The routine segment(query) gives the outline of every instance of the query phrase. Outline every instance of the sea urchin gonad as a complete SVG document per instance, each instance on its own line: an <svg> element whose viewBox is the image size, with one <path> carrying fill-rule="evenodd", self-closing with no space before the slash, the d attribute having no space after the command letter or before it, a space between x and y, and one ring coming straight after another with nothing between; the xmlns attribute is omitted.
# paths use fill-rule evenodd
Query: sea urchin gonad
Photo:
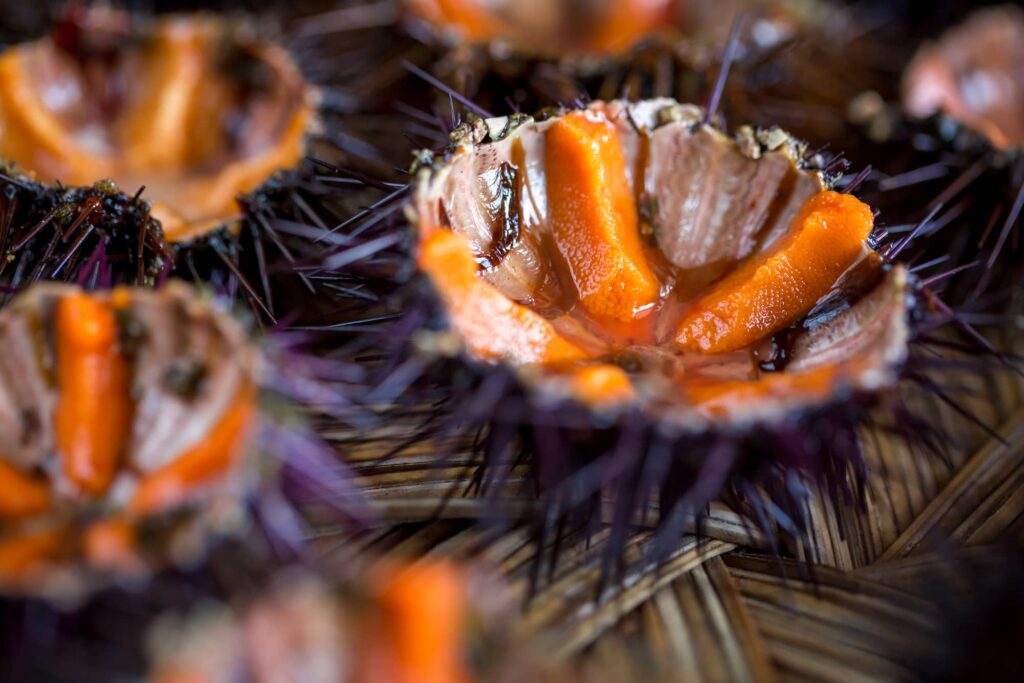
<svg viewBox="0 0 1024 683"><path fill-rule="evenodd" d="M0 313L0 331L7 349L0 364L0 475L4 494L0 503L0 591L17 594L75 594L106 578L131 576L189 560L211 535L239 521L239 505L253 471L250 442L256 422L260 358L241 325L196 296L188 287L173 283L159 291L121 288L90 295L73 286L38 284Z"/></svg>
<svg viewBox="0 0 1024 683"><path fill-rule="evenodd" d="M293 168L305 155L305 139L314 119L311 89L286 52L227 20L200 15L146 19L116 11L95 9L73 11L51 36L7 50L0 58L0 156L13 161L42 181L88 186L105 177L132 191L143 186L169 241L185 241L237 220L243 212L235 197L258 188L277 170Z"/></svg>
<svg viewBox="0 0 1024 683"><path fill-rule="evenodd" d="M854 197L826 190L821 172L801 167L794 143L779 130L758 139L749 129L734 140L701 123L703 111L660 99L639 104L599 103L543 121L501 119L468 130L441 163L421 172L415 200L420 266L438 292L454 331L474 359L520 366L531 381L594 406L637 401L649 411L690 426L707 420L745 423L780 420L793 411L834 401L848 391L873 391L892 384L906 354L908 274L898 266L883 273L871 242L873 212Z"/></svg>

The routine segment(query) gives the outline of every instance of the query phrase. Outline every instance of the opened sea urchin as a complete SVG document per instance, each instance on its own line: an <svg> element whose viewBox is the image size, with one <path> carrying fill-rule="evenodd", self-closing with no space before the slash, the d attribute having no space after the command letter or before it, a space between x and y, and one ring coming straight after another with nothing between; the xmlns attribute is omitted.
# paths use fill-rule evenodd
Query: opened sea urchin
<svg viewBox="0 0 1024 683"><path fill-rule="evenodd" d="M544 534L591 528L603 502L612 499L613 541L652 509L660 509L662 540L668 544L712 499L720 498L767 530L778 524L795 536L805 523L801 474L817 477L849 496L864 470L858 433L872 405L896 399L890 417L907 425L918 424L891 390L901 378L919 318L942 304L889 256L898 246L878 251L871 209L853 197L828 189L835 179L806 157L804 146L779 129L741 129L731 137L708 123L703 109L666 100L637 102L599 102L538 120L525 116L473 121L456 130L444 154L420 156L409 213L417 241L415 257L438 313L429 330L412 334L415 361L385 363L377 398L424 361L429 385L450 388L427 395L455 429L483 428L480 450L485 467L477 480L485 491L507 479L503 473L530 454L537 493L544 502ZM423 304L412 303L402 322L385 333L379 349L397 349L400 335L425 316ZM458 358L435 372L425 359L439 355Z"/></svg>
<svg viewBox="0 0 1024 683"><path fill-rule="evenodd" d="M376 562L354 578L325 580L289 572L240 609L222 608L199 611L185 620L167 618L150 635L153 663L149 683L228 683L241 677L266 683L472 683L476 682L501 683L597 683L601 681L663 680L628 670L628 664L590 676L543 656L536 638L525 637L514 628L511 592L478 567L428 559L414 563Z"/></svg>
<svg viewBox="0 0 1024 683"><path fill-rule="evenodd" d="M371 575L352 585L327 586L312 578L285 574L277 587L267 591L237 615L226 610L198 615L184 624L165 623L153 634L154 666L149 679L153 683L169 683L187 680L197 683L227 683L241 674L254 680L323 683L343 681L407 683L432 681L438 683L477 680L469 675L472 620L467 591L468 577L447 563L427 562L403 567L377 566Z"/></svg>
<svg viewBox="0 0 1024 683"><path fill-rule="evenodd" d="M89 185L102 178L112 178L125 188L144 187L169 240L184 241L239 219L241 211L235 196L252 191L278 170L293 167L304 155L304 138L313 115L308 86L286 52L221 19L201 16L176 16L150 21L119 12L91 10L79 21L66 21L52 36L10 49L0 58L0 123L4 130L0 153L46 182L60 181L68 185Z"/></svg>
<svg viewBox="0 0 1024 683"><path fill-rule="evenodd" d="M483 361L513 363L534 381L593 405L639 402L649 411L689 425L705 419L746 422L782 418L790 411L831 401L848 389L874 390L891 384L906 347L906 273L898 267L883 275L869 240L873 225L872 211L853 197L826 190L821 173L801 167L792 142L778 131L780 147L769 151L750 131L734 140L701 123L701 110L658 99L640 104L600 103L544 121L504 119L467 130L443 161L421 174L415 200L420 265L440 295L452 326L471 356ZM808 318L809 312L845 287L846 306Z"/></svg>
<svg viewBox="0 0 1024 683"><path fill-rule="evenodd" d="M711 96L711 110L721 109L744 121L769 124L780 123L819 144L843 132L839 115L848 98L875 84L861 66L861 52L878 53L878 46L862 27L870 21L862 12L824 0L801 1L781 0L733 1L605 0L583 3L414 0L407 3L407 25L430 46L443 45L446 50L428 66L437 78L483 107L498 112L510 101L525 112L551 104L593 99L671 97L681 101L699 101ZM731 68L730 82L714 85L716 70L720 77ZM837 80L824 75L841 68L845 77ZM835 118L821 112L836 111Z"/></svg>
<svg viewBox="0 0 1024 683"><path fill-rule="evenodd" d="M0 330L8 350L0 366L0 475L5 493L0 510L0 590L9 594L75 595L109 579L136 576L192 559L214 534L239 521L239 508L254 470L250 440L256 419L260 358L240 325L198 298L182 285L171 285L157 292L120 288L101 294L87 294L72 286L40 284L0 312Z"/></svg>
<svg viewBox="0 0 1024 683"><path fill-rule="evenodd" d="M1020 68L1024 55L1024 12L1018 7L1006 6L979 11L932 43L920 49L904 75L903 92L904 109L913 117L924 118L941 113L982 134L999 150L1024 146L1024 121L1021 116L1024 106L1024 71Z"/></svg>
<svg viewBox="0 0 1024 683"><path fill-rule="evenodd" d="M276 320L275 307L296 291L318 292L311 276L322 248L311 245L334 221L329 189L305 157L318 135L320 90L310 85L289 53L257 30L250 19L199 14L150 16L101 8L70 8L45 38L7 48L0 57L0 155L15 166L4 180L6 196L27 220L4 230L9 260L28 261L28 271L42 261L34 279L48 276L59 265L61 276L86 281L92 274L76 272L76 266L115 263L115 281L145 283L162 271L240 292L264 321ZM164 238L124 220L111 226L109 212L86 206L78 222L26 210L23 199L12 196L26 184L23 173L49 186L92 187L101 181L107 195L128 192L123 201L139 213L151 209L144 223L162 229ZM170 254L148 255L166 240ZM21 259L26 240L30 259Z"/></svg>
<svg viewBox="0 0 1024 683"><path fill-rule="evenodd" d="M1020 281L1020 245L1019 224L1024 201L1024 126L1024 76L1021 69L1024 14L1018 6L982 8L934 41L921 47L903 72L901 103L887 106L872 93L856 100L852 110L861 109L870 136L880 145L871 152L882 175L871 197L893 224L892 231L913 231L916 243L904 256L963 268L946 282L952 303L974 309L1000 307L1013 293L1007 285Z"/></svg>
<svg viewBox="0 0 1024 683"><path fill-rule="evenodd" d="M522 54L597 55L623 52L646 40L669 36L680 37L683 49L708 51L710 45L725 43L731 20L742 10L752 11L760 24L755 33L764 49L782 41L791 33L797 14L795 8L784 2L760 1L752 3L703 1L680 3L669 0L609 0L587 3L579 7L566 3L535 2L480 2L476 0L410 0L407 12L411 20L419 20L438 34L451 40L492 45L495 52L512 51Z"/></svg>

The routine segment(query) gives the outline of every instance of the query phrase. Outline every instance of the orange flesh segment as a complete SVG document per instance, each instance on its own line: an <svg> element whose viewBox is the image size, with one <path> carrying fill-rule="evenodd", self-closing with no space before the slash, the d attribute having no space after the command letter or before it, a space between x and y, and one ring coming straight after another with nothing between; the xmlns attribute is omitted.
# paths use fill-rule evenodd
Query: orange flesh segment
<svg viewBox="0 0 1024 683"><path fill-rule="evenodd" d="M61 551L62 547L66 542L65 534L56 530L46 530L19 535L0 540L0 578L7 579L16 579L23 578L42 564L56 557Z"/></svg>
<svg viewBox="0 0 1024 683"><path fill-rule="evenodd" d="M419 265L430 277L445 304L453 326L464 340L470 352L481 359L494 361L504 359L523 364L568 362L585 358L584 351L560 335L547 320L527 307L515 303L487 282L476 275L478 267L466 238L450 231L437 229L423 239L420 246Z"/></svg>
<svg viewBox="0 0 1024 683"><path fill-rule="evenodd" d="M132 407L128 364L121 351L115 310L107 303L83 292L64 296L56 305L56 338L59 394L55 411L56 444L61 455L62 469L71 482L88 494L99 496L107 490L115 475L129 436Z"/></svg>
<svg viewBox="0 0 1024 683"><path fill-rule="evenodd" d="M852 196L826 191L810 199L794 219L787 234L767 252L749 259L716 284L687 310L677 329L675 341L682 350L709 353L724 353L744 348L790 325L811 310L816 303L829 292L843 273L867 252L866 241L873 227L873 214L869 207Z"/></svg>
<svg viewBox="0 0 1024 683"><path fill-rule="evenodd" d="M608 364L596 364L578 370L571 376L570 385L572 394L579 400L589 405L605 406L628 401L635 397L632 384L627 373L617 366Z"/></svg>
<svg viewBox="0 0 1024 683"><path fill-rule="evenodd" d="M545 162L550 219L555 245L566 263L578 292L581 306L595 318L622 321L632 321L640 311L655 304L659 295L659 283L646 261L640 241L637 206L626 175L626 158L614 124L594 112L576 111L554 120L545 136Z"/></svg>
<svg viewBox="0 0 1024 683"><path fill-rule="evenodd" d="M196 488L223 474L233 463L244 446L256 409L254 392L248 387L241 391L220 421L203 440L169 463L141 480L130 505L130 510L135 513L145 515L161 512L181 503Z"/></svg>
<svg viewBox="0 0 1024 683"><path fill-rule="evenodd" d="M24 473L0 459L0 520L15 520L40 514L49 510L51 506L51 498L47 485L33 477Z"/></svg>
<svg viewBox="0 0 1024 683"><path fill-rule="evenodd" d="M732 380L690 384L683 387L688 399L709 417L727 417L737 405L776 400L791 400L795 398L814 400L826 398L834 389L840 370L836 365L827 365L800 373L773 373L752 381Z"/></svg>
<svg viewBox="0 0 1024 683"><path fill-rule="evenodd" d="M504 23L479 0L413 0L414 11L438 24L457 27L459 34L465 39L475 41L492 39L506 33Z"/></svg>
<svg viewBox="0 0 1024 683"><path fill-rule="evenodd" d="M84 533L83 544L85 557L94 568L108 570L134 571L141 568L141 561L135 551L136 539L136 529L132 523L124 519L111 518L93 523Z"/></svg>
<svg viewBox="0 0 1024 683"><path fill-rule="evenodd" d="M32 50L59 50L47 39L5 51L0 60L0 156L11 160L43 181L88 186L103 178L113 178L129 195L144 185L155 217L162 222L165 235L170 241L186 241L239 217L242 209L235 197L253 191L278 170L297 165L305 153L305 136L315 113L306 101L296 102L273 141L246 156L215 159L218 145L223 146L223 125L214 119L223 115L215 105L234 106L234 94L219 76L213 64L222 45L206 19L167 19L160 24L140 60L139 84L116 119L104 123L110 126L110 149L96 150L79 140L84 136L58 114L50 110L29 66ZM273 66L282 60L271 52L266 61Z"/></svg>
<svg viewBox="0 0 1024 683"><path fill-rule="evenodd" d="M391 656L396 666L394 683L461 683L468 680L462 660L462 646L466 607L466 598L463 586L463 578L455 568L445 563L425 563L404 568L385 579L380 599L386 614L387 637L393 649Z"/></svg>
<svg viewBox="0 0 1024 683"><path fill-rule="evenodd" d="M672 18L673 0L615 0L607 4L609 8L607 13L588 40L590 49L599 52L615 52L628 49L670 22Z"/></svg>

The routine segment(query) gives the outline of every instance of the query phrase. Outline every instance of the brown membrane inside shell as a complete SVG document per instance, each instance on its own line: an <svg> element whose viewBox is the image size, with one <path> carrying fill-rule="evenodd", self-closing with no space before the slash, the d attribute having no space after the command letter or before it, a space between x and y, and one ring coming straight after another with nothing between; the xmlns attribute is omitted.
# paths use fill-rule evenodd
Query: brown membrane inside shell
<svg viewBox="0 0 1024 683"><path fill-rule="evenodd" d="M986 136L995 147L1005 149L1024 146L1024 11L1014 5L978 11L961 24L943 35L940 40L920 50L905 73L903 85L904 108L913 116L926 117L941 112Z"/></svg>
<svg viewBox="0 0 1024 683"><path fill-rule="evenodd" d="M791 35L799 18L794 10L776 2L728 0L574 0L567 2L552 2L548 0L529 0L489 2L485 0L407 0L407 9L411 16L426 23L436 31L468 42L508 44L525 52L550 53L610 54L621 52L654 35L663 34L717 44L726 39L732 21L742 11L755 13L754 20L748 23L751 42L764 47L777 44Z"/></svg>
<svg viewBox="0 0 1024 683"><path fill-rule="evenodd" d="M240 325L197 300L187 287L173 283L158 292L119 289L103 294L86 294L73 287L39 284L0 313L0 335L9 351L0 362L0 474L7 502L0 506L0 583L6 591L46 592L46 577L74 577L82 566L99 572L134 573L173 561L167 544L201 530L200 515L234 505L244 489L245 455L255 419L257 359ZM154 524L163 529L160 536L151 536Z"/></svg>
<svg viewBox="0 0 1024 683"><path fill-rule="evenodd" d="M309 88L284 49L256 39L221 20L205 16L172 16L136 26L128 14L92 9L48 38L9 49L0 58L0 156L13 161L45 182L59 181L67 185L90 185L101 178L112 178L130 194L143 185L169 240L186 240L237 219L241 210L235 198L260 186L277 170L293 167L305 153L305 137L313 118Z"/></svg>
<svg viewBox="0 0 1024 683"><path fill-rule="evenodd" d="M799 169L783 144L772 151L728 138L699 122L700 110L657 99L639 104L603 103L541 123L527 122L496 143L463 144L437 169L421 178L415 201L421 238L420 265L433 281L466 348L478 358L527 366L532 377L597 406L636 398L660 410L707 419L739 421L765 419L830 399L845 389L878 389L891 382L906 346L906 273L898 267L882 277L866 240L871 211L851 197L825 192L818 174ZM577 149L562 140L568 121L581 120L607 137L604 148L585 132ZM733 331L704 348L681 337L680 323L690 320L691 328L714 333L717 325ZM809 309L830 296L840 303L833 313L804 322ZM599 145L589 162L573 156L590 144ZM587 173L605 180L597 190L583 180ZM858 217L853 231L842 224L850 210ZM803 229L823 215L824 232ZM608 302L627 315L606 316ZM492 120L487 128L500 132L505 123Z"/></svg>

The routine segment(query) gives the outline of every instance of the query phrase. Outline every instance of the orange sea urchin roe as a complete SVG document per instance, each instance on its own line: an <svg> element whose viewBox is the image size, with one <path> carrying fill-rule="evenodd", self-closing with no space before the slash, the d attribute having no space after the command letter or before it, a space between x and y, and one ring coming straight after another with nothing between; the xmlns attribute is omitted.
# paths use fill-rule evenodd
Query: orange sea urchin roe
<svg viewBox="0 0 1024 683"><path fill-rule="evenodd" d="M0 315L0 327L7 335L18 370L45 389L45 395L26 396L19 388L26 376L11 373L11 361L2 370L7 396L17 399L15 414L25 417L0 423L4 443L14 444L29 429L38 441L0 461L0 591L76 593L102 574L128 575L161 568L203 548L194 532L206 532L202 517L237 502L239 476L224 482L246 447L256 411L257 385L252 371L255 358L240 344L242 331L228 318L217 320L179 284L171 283L158 292L118 287L109 292L89 293L68 285L41 285L10 304ZM182 382L180 369L187 363L187 374L200 373L203 381L195 388ZM187 536L197 542L186 549L176 541ZM183 437L167 437L178 429Z"/></svg>
<svg viewBox="0 0 1024 683"><path fill-rule="evenodd" d="M610 3L606 13L588 37L587 43L590 49L596 52L609 53L618 52L629 48L645 37L671 22L674 0L618 0Z"/></svg>
<svg viewBox="0 0 1024 683"><path fill-rule="evenodd" d="M391 649L389 658L395 667L391 677L381 678L396 683L462 683L469 680L462 663L466 606L466 599L462 576L453 566L440 562L428 562L403 568L385 577L381 592L381 601L385 614L386 634L382 634Z"/></svg>
<svg viewBox="0 0 1024 683"><path fill-rule="evenodd" d="M75 293L58 300L56 314L56 332L59 394L55 414L56 442L61 455L63 470L68 479L86 493L96 496L105 493L116 473L129 436L132 410L128 364L122 353L115 310L108 302L84 293Z"/></svg>
<svg viewBox="0 0 1024 683"><path fill-rule="evenodd" d="M139 514L153 514L177 505L198 487L226 473L238 455L254 417L256 407L254 393L251 388L243 388L218 424L196 445L141 481L131 504L132 511Z"/></svg>
<svg viewBox="0 0 1024 683"><path fill-rule="evenodd" d="M794 219L787 234L767 252L749 259L720 281L688 308L677 329L676 342L681 349L711 353L723 353L743 348L788 326L810 311L818 300L831 290L840 276L867 252L866 241L873 227L873 215L870 208L852 196L829 191L812 197Z"/></svg>
<svg viewBox="0 0 1024 683"><path fill-rule="evenodd" d="M634 403L659 414L700 416L713 420L769 418L804 405L819 404L844 387L873 391L901 356L902 338L878 331L893 326L871 317L877 312L865 301L879 282L871 240L873 210L850 195L827 191L821 174L799 166L788 148L751 159L743 145L697 122L697 111L671 110L682 119L661 124L661 111L618 102L596 104L536 122L521 122L489 140L463 136L440 165L420 174L414 202L420 239L419 264L439 295L456 336L476 359L534 366L522 375L531 386L602 409ZM870 322L861 341L817 330L824 319L806 320L816 304L834 294L852 308L839 321L855 331ZM905 312L907 298L894 295L892 309ZM863 367L847 362L859 354L870 356ZM821 364L830 368L809 374L806 369Z"/></svg>
<svg viewBox="0 0 1024 683"><path fill-rule="evenodd" d="M557 119L546 133L545 161L551 227L555 245L568 266L579 295L580 306L599 319L626 321L635 319L637 314L657 302L659 294L658 282L646 261L640 241L637 209L633 193L627 180L625 155L615 125L600 115L592 112L576 111Z"/></svg>
<svg viewBox="0 0 1024 683"><path fill-rule="evenodd" d="M445 230L434 230L420 244L419 265L430 276L444 303L452 324L466 342L470 352L485 360L510 360L520 364L559 363L583 359L585 355L578 347L561 336L546 319L530 309L515 303L477 275L478 266L471 253L469 244L465 237Z"/></svg>
<svg viewBox="0 0 1024 683"><path fill-rule="evenodd" d="M608 364L598 364L585 367L575 371L571 377L571 392L576 398L585 403L593 405L610 405L627 401L635 397L631 381L627 373L617 366Z"/></svg>

